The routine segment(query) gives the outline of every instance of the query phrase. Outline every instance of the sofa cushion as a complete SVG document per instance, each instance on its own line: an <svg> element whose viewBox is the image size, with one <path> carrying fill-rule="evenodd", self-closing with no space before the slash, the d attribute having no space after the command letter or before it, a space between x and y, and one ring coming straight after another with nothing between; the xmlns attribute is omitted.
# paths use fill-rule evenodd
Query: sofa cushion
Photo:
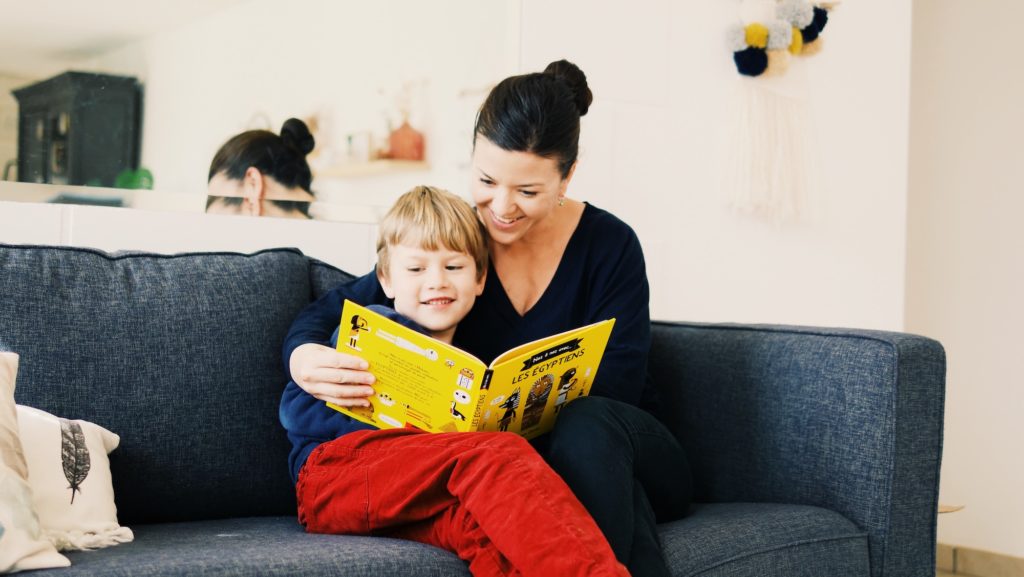
<svg viewBox="0 0 1024 577"><path fill-rule="evenodd" d="M288 442L276 414L285 381L280 348L291 322L312 297L309 260L295 249L266 250L249 255L226 253L163 255L133 253L111 254L89 249L0 245L0 350L16 350L22 357L16 401L71 419L89 420L121 436L121 445L110 457L117 506L122 524L294 513L294 490L287 471Z"/></svg>
<svg viewBox="0 0 1024 577"><path fill-rule="evenodd" d="M470 575L466 564L455 555L437 548L413 542L386 538L306 534L293 517L265 517L136 526L134 543L92 552L75 552L67 554L72 562L71 568L33 573L33 577L49 576L72 577L80 576L101 577L146 575L150 577L196 575L212 576L299 575L306 577L325 576L454 577Z"/></svg>
<svg viewBox="0 0 1024 577"><path fill-rule="evenodd" d="M312 300L316 300L341 284L352 280L356 278L355 276L329 264L310 257L310 278L312 293Z"/></svg>
<svg viewBox="0 0 1024 577"><path fill-rule="evenodd" d="M467 565L452 553L417 543L379 537L336 536L307 534L293 517L267 517L135 526L135 542L99 551L68 553L72 568L32 575L90 576L165 575L386 575L395 577L470 576ZM866 536L843 517L817 507L764 504L717 504L699 506L693 516L659 527L674 577L744 575L809 577L825 575L868 576Z"/></svg>
<svg viewBox="0 0 1024 577"><path fill-rule="evenodd" d="M758 575L764 577L819 577L825 575L870 576L867 534L844 517L830 510L810 506L756 503L700 504L693 514L681 520L661 525L660 534L672 574L676 577L726 577L736 575Z"/></svg>

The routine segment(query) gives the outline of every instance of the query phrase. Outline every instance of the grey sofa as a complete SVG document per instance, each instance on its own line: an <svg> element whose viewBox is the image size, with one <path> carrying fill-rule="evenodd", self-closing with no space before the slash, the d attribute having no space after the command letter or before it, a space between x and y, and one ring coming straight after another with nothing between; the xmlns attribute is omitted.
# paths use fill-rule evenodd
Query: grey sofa
<svg viewBox="0 0 1024 577"><path fill-rule="evenodd" d="M451 553L423 545L378 537L307 535L296 521L294 496L287 470L288 443L276 415L284 380L279 347L292 319L307 302L351 276L290 249L268 250L249 255L218 253L173 255L110 254L88 249L0 245L0 348L21 353L16 401L68 417L87 419L118 433L123 441L110 458L120 521L135 530L135 542L96 551L70 553L71 568L37 572L41 575L347 575L426 576L469 575L464 563ZM664 545L675 576L933 576L938 477L941 451L945 367L942 346L927 338L895 333L772 326L710 325L656 322L650 376L662 386L664 418L689 452L695 472L697 504L692 515L661 527Z"/></svg>

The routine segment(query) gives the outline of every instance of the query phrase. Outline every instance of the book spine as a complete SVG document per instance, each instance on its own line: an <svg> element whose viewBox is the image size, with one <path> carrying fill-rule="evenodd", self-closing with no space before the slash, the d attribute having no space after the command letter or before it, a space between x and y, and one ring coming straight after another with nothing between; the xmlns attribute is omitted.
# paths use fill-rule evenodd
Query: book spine
<svg viewBox="0 0 1024 577"><path fill-rule="evenodd" d="M477 392L477 401L473 413L471 425L469 430L474 431L479 431L482 424L482 420L483 414L489 394L489 387L491 378L493 371L489 369L484 372L480 386Z"/></svg>

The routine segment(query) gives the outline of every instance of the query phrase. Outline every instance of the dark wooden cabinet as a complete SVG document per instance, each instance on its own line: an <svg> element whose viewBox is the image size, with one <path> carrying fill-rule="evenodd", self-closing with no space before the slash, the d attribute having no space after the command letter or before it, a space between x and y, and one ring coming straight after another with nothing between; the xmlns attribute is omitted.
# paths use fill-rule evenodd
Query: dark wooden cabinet
<svg viewBox="0 0 1024 577"><path fill-rule="evenodd" d="M141 88L136 78L83 72L67 72L44 81L12 91L19 104L18 143L18 179L23 182L114 187L116 176L125 169L137 169L140 160Z"/></svg>

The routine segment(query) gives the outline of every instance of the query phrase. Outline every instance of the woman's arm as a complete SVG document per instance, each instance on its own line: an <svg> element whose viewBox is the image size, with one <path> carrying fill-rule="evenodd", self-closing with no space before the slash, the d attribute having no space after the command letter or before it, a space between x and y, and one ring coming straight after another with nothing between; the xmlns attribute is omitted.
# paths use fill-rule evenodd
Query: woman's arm
<svg viewBox="0 0 1024 577"><path fill-rule="evenodd" d="M646 384L646 371L650 340L649 288L641 245L633 230L616 218L619 229L612 234L602 234L604 251L589 263L587 323L612 318L617 319L590 394L612 398L640 406Z"/></svg>

